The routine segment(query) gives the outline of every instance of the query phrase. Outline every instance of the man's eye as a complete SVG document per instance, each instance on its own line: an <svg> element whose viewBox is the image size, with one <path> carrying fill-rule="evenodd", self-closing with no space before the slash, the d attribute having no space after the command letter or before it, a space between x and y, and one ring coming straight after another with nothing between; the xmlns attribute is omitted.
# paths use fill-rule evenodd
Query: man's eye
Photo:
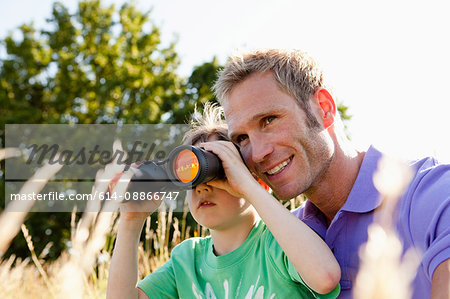
<svg viewBox="0 0 450 299"><path fill-rule="evenodd" d="M236 139L237 143L239 144L248 138L248 136L246 135L239 135Z"/></svg>
<svg viewBox="0 0 450 299"><path fill-rule="evenodd" d="M275 118L275 116L269 116L264 119L264 124L267 125L271 123Z"/></svg>

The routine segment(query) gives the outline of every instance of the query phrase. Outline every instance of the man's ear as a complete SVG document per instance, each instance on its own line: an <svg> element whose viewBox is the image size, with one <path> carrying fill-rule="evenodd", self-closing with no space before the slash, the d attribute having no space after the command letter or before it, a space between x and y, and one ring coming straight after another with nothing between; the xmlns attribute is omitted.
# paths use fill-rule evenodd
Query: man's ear
<svg viewBox="0 0 450 299"><path fill-rule="evenodd" d="M321 113L321 119L323 123L325 129L329 128L330 126L334 124L336 113L336 105L334 100L330 93L325 89L321 88L322 89L318 89L315 93L315 98L317 99L321 109L320 111Z"/></svg>

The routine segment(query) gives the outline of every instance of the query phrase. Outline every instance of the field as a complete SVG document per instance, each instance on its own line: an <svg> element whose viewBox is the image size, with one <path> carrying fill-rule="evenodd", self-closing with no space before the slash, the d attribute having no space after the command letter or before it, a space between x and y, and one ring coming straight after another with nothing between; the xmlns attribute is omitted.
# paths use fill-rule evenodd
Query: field
<svg viewBox="0 0 450 299"><path fill-rule="evenodd" d="M76 211L72 211L70 247L61 254L55 261L45 263L45 257L52 244L47 244L42 252L35 253L33 239L23 222L27 213L10 212L6 210L0 216L0 253L4 253L16 234L22 234L26 240L31 257L23 260L12 256L0 261L0 298L105 298L108 278L108 271L120 214L116 212L84 212L77 222ZM402 247L391 226L391 214L395 199L405 183L401 180L392 182L392 174L400 178L405 175L397 172L402 168L391 161L387 161L387 166L381 171L376 179L380 185L389 185L390 189L381 188L380 192L384 195L390 204L386 204L381 219L369 228L369 242L360 250L361 268L357 278L355 289L355 298L411 298L409 286L418 263L417 255L412 252L401 259ZM171 249L182 241L193 236L207 236L207 230L197 225L193 227L187 225L188 210L186 204L183 213L177 213L161 211L148 216L139 248L139 279L152 272L169 259ZM40 191L46 183L58 170L54 167L45 166L37 171L41 178L47 178L33 183L32 179L23 186L21 193L26 194ZM299 197L284 204L289 210L299 206L303 199ZM106 188L108 183L94 183L94 190ZM108 172L114 172L114 168L106 169L99 178L111 177ZM8 151L3 148L0 152L0 160L8 157ZM155 229L151 228L152 219L157 224ZM386 180L391 184L385 184L382 180Z"/></svg>

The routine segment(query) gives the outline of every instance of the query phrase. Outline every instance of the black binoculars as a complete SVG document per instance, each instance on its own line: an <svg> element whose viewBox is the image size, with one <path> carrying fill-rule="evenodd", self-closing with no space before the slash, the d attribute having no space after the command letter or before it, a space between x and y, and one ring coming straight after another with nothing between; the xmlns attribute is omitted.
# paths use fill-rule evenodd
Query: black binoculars
<svg viewBox="0 0 450 299"><path fill-rule="evenodd" d="M201 184L213 180L226 178L220 158L216 155L199 147L187 145L181 145L172 150L166 160L162 161L147 161L129 168L133 173L130 184L127 191L137 192L144 191L152 191L156 192L169 190L192 189Z"/></svg>

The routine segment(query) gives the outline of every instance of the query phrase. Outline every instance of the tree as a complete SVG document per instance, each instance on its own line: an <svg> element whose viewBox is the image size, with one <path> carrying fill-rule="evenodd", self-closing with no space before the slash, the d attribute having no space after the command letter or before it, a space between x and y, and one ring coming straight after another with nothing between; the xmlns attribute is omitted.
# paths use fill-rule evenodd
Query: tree
<svg viewBox="0 0 450 299"><path fill-rule="evenodd" d="M172 121L176 123L185 123L189 120L190 116L194 110L195 105L197 105L201 112L202 105L209 101L214 103L218 103L211 89L215 82L217 74L222 67L219 63L217 58L213 56L211 62L206 62L200 65L195 66L191 74L186 83L185 93L182 108L174 109L172 115Z"/></svg>
<svg viewBox="0 0 450 299"><path fill-rule="evenodd" d="M56 2L53 6L52 16L48 21L51 30L36 31L31 24L19 27L23 37L19 42L10 35L4 41L7 57L1 61L0 76L0 103L2 107L1 123L135 123L158 123L164 120L162 116L176 106L184 93L182 80L175 73L180 60L174 49L175 43L162 48L159 29L150 21L148 13L139 12L133 5L125 4L117 11L114 6L104 7L97 1L81 1L75 14L71 15L63 4Z"/></svg>
<svg viewBox="0 0 450 299"><path fill-rule="evenodd" d="M71 14L63 4L58 2L54 3L51 16L46 30L36 30L32 24L23 25L19 28L22 38L18 40L11 35L1 41L1 46L5 48L6 56L0 60L0 117L2 141L3 146L5 124L22 123L26 124L63 123L93 124L98 123L156 123L176 121L181 116L173 117L173 110L187 112L184 102L193 99L185 95L185 80L177 75L176 71L180 61L175 49L175 41L166 46L161 45L160 32L150 18L150 12L140 12L131 4L124 4L119 10L113 5L106 7L99 0L79 1L77 12ZM31 213L26 221L39 253L48 242L54 242L48 258L56 258L70 237L70 215L66 213L55 213L50 215L39 213ZM22 236L18 235L8 251L23 257L28 255L28 250ZM0 176L2 180L1 194L4 194L4 162Z"/></svg>

